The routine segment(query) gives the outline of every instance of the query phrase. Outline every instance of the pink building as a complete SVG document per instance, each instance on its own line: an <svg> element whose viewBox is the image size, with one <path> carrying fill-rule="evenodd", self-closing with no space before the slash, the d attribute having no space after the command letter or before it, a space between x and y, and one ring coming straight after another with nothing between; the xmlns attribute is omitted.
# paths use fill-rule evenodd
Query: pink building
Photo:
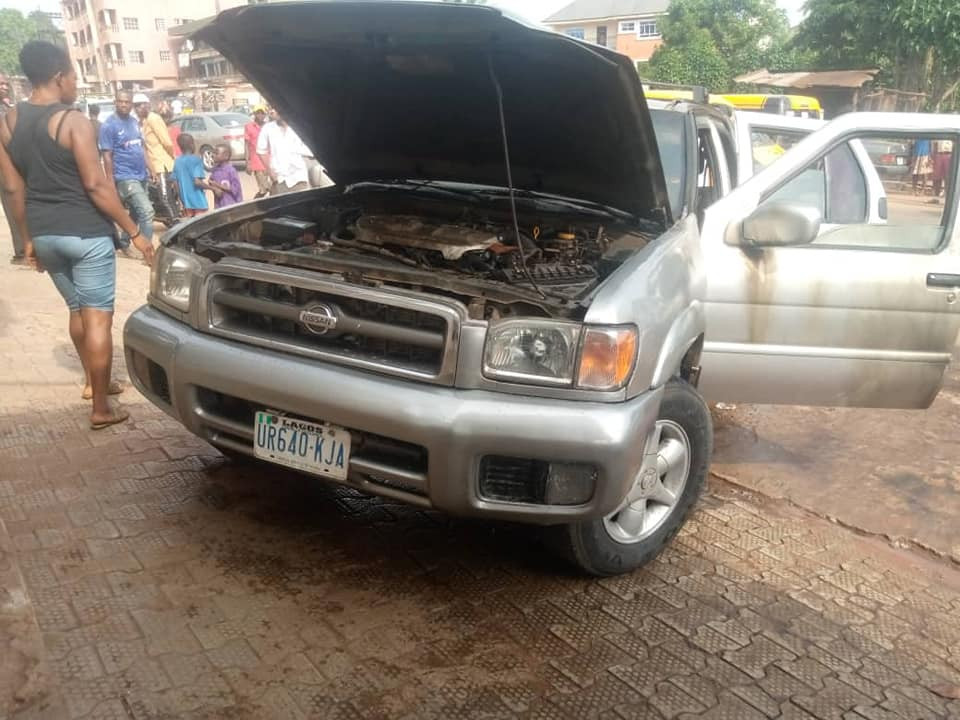
<svg viewBox="0 0 960 720"><path fill-rule="evenodd" d="M113 93L118 89L145 90L175 87L178 83L178 67L176 49L171 44L167 29L198 19L210 16L230 7L246 4L244 0L154 0L148 3L136 0L61 0L64 29L71 58L81 78L94 93Z"/></svg>
<svg viewBox="0 0 960 720"><path fill-rule="evenodd" d="M668 10L669 0L575 0L545 20L544 24L558 32L609 48L628 56L635 62L646 62L661 43L658 21Z"/></svg>

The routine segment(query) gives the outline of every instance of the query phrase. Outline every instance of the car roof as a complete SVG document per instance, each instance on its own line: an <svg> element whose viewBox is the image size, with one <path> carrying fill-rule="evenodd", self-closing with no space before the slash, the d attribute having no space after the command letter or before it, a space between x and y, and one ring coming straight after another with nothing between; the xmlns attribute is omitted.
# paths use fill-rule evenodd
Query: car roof
<svg viewBox="0 0 960 720"><path fill-rule="evenodd" d="M181 114L174 117L172 121L175 121L192 117L208 117L226 115L243 115L245 114L229 110L225 110L223 111L208 111L188 113Z"/></svg>

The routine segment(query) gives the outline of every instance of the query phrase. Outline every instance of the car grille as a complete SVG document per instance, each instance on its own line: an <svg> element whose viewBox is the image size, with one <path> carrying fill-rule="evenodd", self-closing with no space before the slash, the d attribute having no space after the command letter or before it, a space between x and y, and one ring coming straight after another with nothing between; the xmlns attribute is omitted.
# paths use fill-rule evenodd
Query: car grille
<svg viewBox="0 0 960 720"><path fill-rule="evenodd" d="M319 279L296 271L247 269L241 272L215 273L207 278L205 296L206 331L247 343L260 345L281 351L297 353L387 374L392 374L440 384L453 385L461 314L455 306L406 294Z"/></svg>

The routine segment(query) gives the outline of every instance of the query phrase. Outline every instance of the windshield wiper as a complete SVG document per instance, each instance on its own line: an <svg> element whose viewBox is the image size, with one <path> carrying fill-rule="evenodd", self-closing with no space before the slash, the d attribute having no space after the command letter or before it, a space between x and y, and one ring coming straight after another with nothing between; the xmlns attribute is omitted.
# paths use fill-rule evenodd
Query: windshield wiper
<svg viewBox="0 0 960 720"><path fill-rule="evenodd" d="M422 181L414 180L396 179L398 180L386 180L364 181L356 183L347 188L347 193L372 190L383 191L394 191L399 190L413 193L420 192L436 196L445 196L461 200L466 197L479 200L484 198L477 195L473 188L463 188L438 185L434 181L426 180Z"/></svg>
<svg viewBox="0 0 960 720"><path fill-rule="evenodd" d="M530 200L537 205L549 205L579 212L584 212L594 215L600 215L630 223L636 223L642 220L632 214L613 207L590 201L553 195L531 190L515 188L514 192L517 199L522 200ZM486 188L477 191L484 196L499 199L508 196L507 191L496 188Z"/></svg>

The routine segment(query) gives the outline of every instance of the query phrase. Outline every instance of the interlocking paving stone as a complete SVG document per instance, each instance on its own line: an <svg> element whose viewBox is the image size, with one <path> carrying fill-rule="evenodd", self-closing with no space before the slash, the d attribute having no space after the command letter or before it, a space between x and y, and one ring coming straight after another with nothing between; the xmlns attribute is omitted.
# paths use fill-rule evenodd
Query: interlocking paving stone
<svg viewBox="0 0 960 720"><path fill-rule="evenodd" d="M48 281L0 266L0 282L30 298L30 310L13 306L0 349L0 367L26 366L23 378L9 388L0 412L0 569L17 566L49 669L45 704L26 708L14 719L235 720L346 718L538 718L794 720L960 718L960 705L930 691L937 684L960 682L960 579L956 569L877 544L788 507L735 492L715 482L673 544L648 569L600 581L576 576L548 556L533 529L453 519L273 469L235 466L129 390L123 397L134 418L126 426L95 434L87 430L77 387L78 365L63 331L60 302ZM143 296L147 269L123 262L116 328Z"/></svg>

